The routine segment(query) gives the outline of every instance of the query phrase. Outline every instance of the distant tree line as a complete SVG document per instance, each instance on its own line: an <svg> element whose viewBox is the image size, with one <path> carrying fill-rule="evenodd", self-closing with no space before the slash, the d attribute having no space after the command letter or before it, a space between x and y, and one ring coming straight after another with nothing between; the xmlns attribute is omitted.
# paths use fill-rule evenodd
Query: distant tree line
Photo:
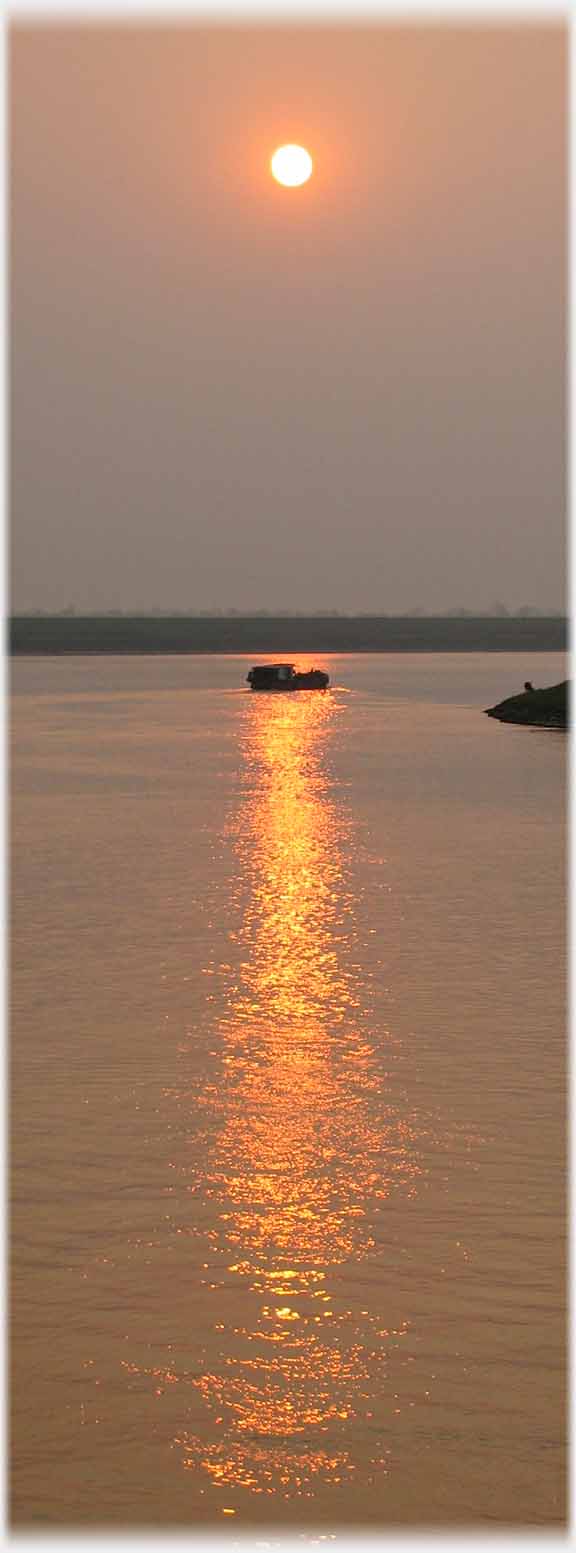
<svg viewBox="0 0 576 1553"><path fill-rule="evenodd" d="M81 609L71 604L59 610L42 608L17 609L11 612L14 618L44 617L49 618L103 618L260 619L434 619L533 618L566 619L566 610L539 607L525 604L514 610L498 602L487 609L473 609L457 607L441 610L428 610L418 606L402 611L370 610L344 611L336 609L243 609L214 607L203 609L190 608L179 609L156 606L139 608Z"/></svg>
<svg viewBox="0 0 576 1553"><path fill-rule="evenodd" d="M486 616L480 617L349 616L326 614L306 617L196 616L74 615L16 615L9 620L8 645L10 653L149 653L239 652L262 653L420 651L565 651L568 623L561 616L532 618Z"/></svg>

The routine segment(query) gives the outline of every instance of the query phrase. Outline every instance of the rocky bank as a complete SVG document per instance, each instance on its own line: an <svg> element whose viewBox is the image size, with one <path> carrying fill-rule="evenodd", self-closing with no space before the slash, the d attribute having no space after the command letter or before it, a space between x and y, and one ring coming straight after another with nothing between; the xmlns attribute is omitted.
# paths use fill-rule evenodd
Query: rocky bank
<svg viewBox="0 0 576 1553"><path fill-rule="evenodd" d="M568 725L569 709L569 681L564 681L559 684L542 689L534 688L526 690L520 694L508 698L493 707L486 710L486 714L501 721L532 726L566 729Z"/></svg>

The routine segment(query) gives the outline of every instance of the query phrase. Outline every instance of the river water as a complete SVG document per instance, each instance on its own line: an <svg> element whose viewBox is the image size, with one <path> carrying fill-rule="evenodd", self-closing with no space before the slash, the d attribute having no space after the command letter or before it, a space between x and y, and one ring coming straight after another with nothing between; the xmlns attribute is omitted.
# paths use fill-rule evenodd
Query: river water
<svg viewBox="0 0 576 1553"><path fill-rule="evenodd" d="M494 723L481 710L532 681L548 685L566 676L560 655L402 654L317 658L333 681L327 693L254 696L244 686L250 660L238 657L18 659L14 662L12 712L11 1515L18 1529L247 1531L259 1526L332 1536L342 1530L552 1528L564 1524L565 1292L565 735Z"/></svg>

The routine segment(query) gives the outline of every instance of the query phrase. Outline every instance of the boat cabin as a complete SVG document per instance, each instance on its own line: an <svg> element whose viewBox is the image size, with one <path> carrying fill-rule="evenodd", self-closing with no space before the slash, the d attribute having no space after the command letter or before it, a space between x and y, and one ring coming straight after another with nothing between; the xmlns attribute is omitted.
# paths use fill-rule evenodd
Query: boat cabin
<svg viewBox="0 0 576 1553"><path fill-rule="evenodd" d="M247 677L253 689L260 688L287 688L295 673L294 665L281 663L253 667Z"/></svg>

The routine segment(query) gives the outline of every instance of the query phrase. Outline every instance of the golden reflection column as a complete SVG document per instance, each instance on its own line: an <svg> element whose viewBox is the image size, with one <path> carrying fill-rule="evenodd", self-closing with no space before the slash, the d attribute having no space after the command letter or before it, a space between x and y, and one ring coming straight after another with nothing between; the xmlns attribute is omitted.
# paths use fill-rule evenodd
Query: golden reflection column
<svg viewBox="0 0 576 1553"><path fill-rule="evenodd" d="M342 851L352 832L330 795L326 758L339 708L336 693L251 696L246 705L243 746L248 791L240 810L237 843L240 862L239 888L248 894L240 940L245 954L222 1021L223 1071L219 1128L210 1180L219 1211L210 1246L238 1287L238 1325L221 1324L219 1372L202 1375L196 1383L208 1407L206 1437L178 1436L187 1467L202 1466L213 1481L285 1498L313 1495L320 1482L338 1484L362 1469L369 1474L386 1466L387 1448L377 1438L367 1460L365 1433L375 1389L384 1384L387 1354L406 1330L387 1331L374 1311L351 1312L347 1295L347 1269L371 1251L368 1206L388 1196L395 1179L411 1189L418 1168L399 1118L387 1109L354 969L354 901L345 876Z"/></svg>

